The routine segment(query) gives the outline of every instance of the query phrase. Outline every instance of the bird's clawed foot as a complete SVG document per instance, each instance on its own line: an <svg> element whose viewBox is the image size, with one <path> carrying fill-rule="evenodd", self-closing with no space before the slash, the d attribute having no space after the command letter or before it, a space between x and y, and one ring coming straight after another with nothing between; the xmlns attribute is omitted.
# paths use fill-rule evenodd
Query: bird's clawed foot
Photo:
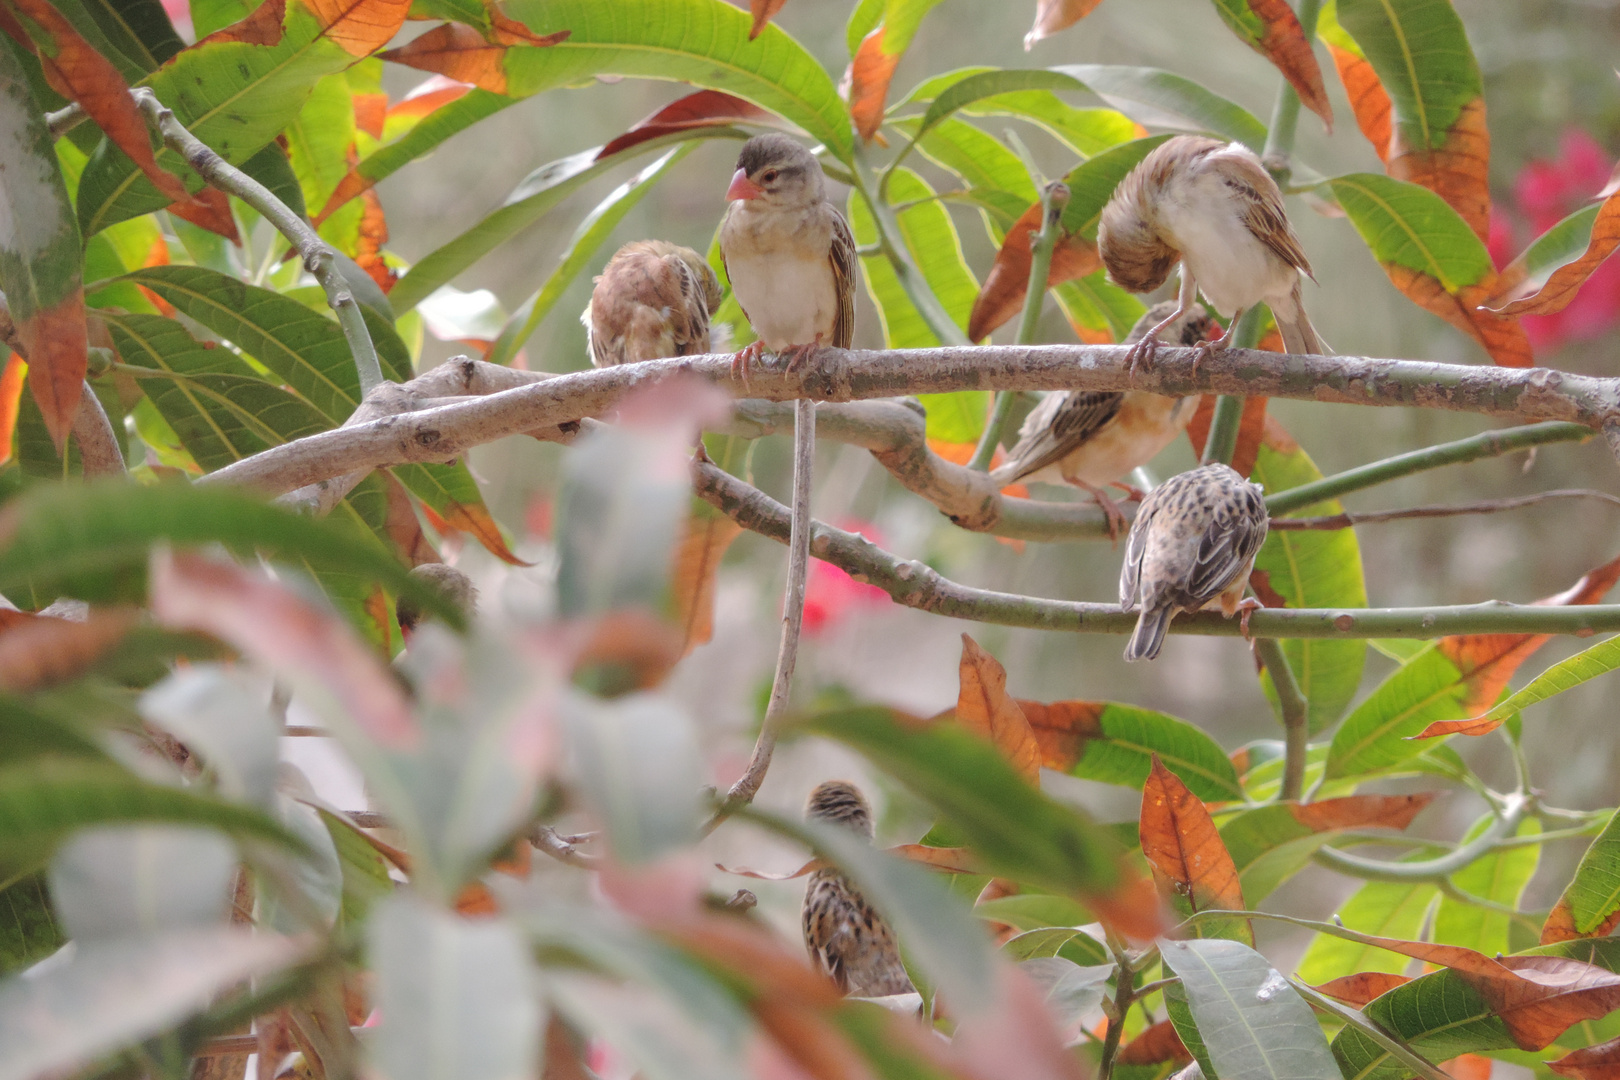
<svg viewBox="0 0 1620 1080"><path fill-rule="evenodd" d="M1124 515L1113 498L1103 489L1082 481L1074 480L1077 485L1083 488L1091 494L1099 508L1104 514L1109 537L1112 545L1116 546L1122 532L1126 530L1128 524Z"/></svg>
<svg viewBox="0 0 1620 1080"><path fill-rule="evenodd" d="M1225 332L1214 341L1200 341L1193 347L1194 351L1192 374L1195 379L1198 375L1200 365L1203 361L1228 348L1243 313L1241 309L1235 312Z"/></svg>
<svg viewBox="0 0 1620 1080"><path fill-rule="evenodd" d="M1159 341L1150 334L1132 345L1126 357L1128 374L1129 379L1134 382L1138 370L1150 371L1155 361Z"/></svg>
<svg viewBox="0 0 1620 1080"><path fill-rule="evenodd" d="M822 347L823 334L818 333L813 342L791 346L783 350L779 355L786 360L786 370L791 373L799 370L805 361Z"/></svg>
<svg viewBox="0 0 1620 1080"><path fill-rule="evenodd" d="M1119 489L1123 494L1125 500L1130 502L1139 503L1145 498L1147 493L1141 489L1121 481L1111 481L1107 486Z"/></svg>
<svg viewBox="0 0 1620 1080"><path fill-rule="evenodd" d="M764 352L765 347L762 341L755 341L734 354L732 362L732 370L733 378L741 380L746 388L751 367Z"/></svg>
<svg viewBox="0 0 1620 1080"><path fill-rule="evenodd" d="M1239 602L1234 609L1234 613L1241 612L1240 619L1240 631L1244 639L1252 644L1253 640L1249 624L1252 613L1257 610L1264 610L1265 605L1255 597L1246 597Z"/></svg>

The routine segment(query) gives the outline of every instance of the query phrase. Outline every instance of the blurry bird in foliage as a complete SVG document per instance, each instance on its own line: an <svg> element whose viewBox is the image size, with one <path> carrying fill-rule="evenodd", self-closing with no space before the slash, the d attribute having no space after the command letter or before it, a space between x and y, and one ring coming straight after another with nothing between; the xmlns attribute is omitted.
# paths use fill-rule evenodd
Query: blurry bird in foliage
<svg viewBox="0 0 1620 1080"><path fill-rule="evenodd" d="M640 361L712 352L711 318L721 303L722 291L714 271L698 253L689 248L658 240L631 241L619 249L596 279L591 301L581 316L593 365L599 368Z"/></svg>
<svg viewBox="0 0 1620 1080"><path fill-rule="evenodd" d="M1120 605L1125 611L1139 606L1141 613L1124 655L1128 662L1156 657L1172 618L1179 613L1217 605L1229 618L1241 605L1251 609L1255 601L1240 602L1257 554L1267 533L1269 518L1259 488L1227 465L1216 463L1181 473L1152 491L1143 501L1128 536L1120 583Z"/></svg>
<svg viewBox="0 0 1620 1080"><path fill-rule="evenodd" d="M1139 391L1074 391L1050 393L1028 414L1006 462L991 473L1000 487L1023 479L1075 485L1091 493L1107 517L1111 537L1116 539L1125 519L1102 487L1115 483L1156 456L1186 427L1197 405L1197 397L1176 398ZM1124 343L1139 342L1150 328L1157 328L1162 341L1191 347L1219 336L1222 327L1196 302L1185 312L1178 312L1176 301L1164 301L1149 309L1132 328ZM1132 497L1142 498L1134 489L1126 489Z"/></svg>
<svg viewBox="0 0 1620 1080"><path fill-rule="evenodd" d="M1221 316L1232 318L1227 333L1215 342L1198 345L1204 354L1226 346L1242 312L1261 302L1268 304L1289 353L1321 354L1326 351L1303 308L1300 272L1311 275L1310 264L1287 217L1280 189L1254 153L1242 144L1183 134L1169 139L1146 156L1118 186L1099 217L1098 250L1112 280L1134 293L1150 292L1163 284L1179 259L1182 265L1177 308L1154 332L1190 310L1199 292ZM1151 363L1158 339L1150 334L1134 345L1130 360Z"/></svg>
<svg viewBox="0 0 1620 1080"><path fill-rule="evenodd" d="M849 996L874 997L913 992L914 988L904 969L892 930L841 871L830 867L815 871L808 880L803 907L803 933L813 963L831 977L842 992ZM849 829L868 841L874 836L870 810L865 798L854 785L843 781L826 781L810 793L805 818Z"/></svg>
<svg viewBox="0 0 1620 1080"><path fill-rule="evenodd" d="M409 572L436 592L471 620L476 613L478 598L478 589L465 573L444 563L423 563ZM408 596L401 596L396 603L396 618L407 643L426 614L414 599Z"/></svg>

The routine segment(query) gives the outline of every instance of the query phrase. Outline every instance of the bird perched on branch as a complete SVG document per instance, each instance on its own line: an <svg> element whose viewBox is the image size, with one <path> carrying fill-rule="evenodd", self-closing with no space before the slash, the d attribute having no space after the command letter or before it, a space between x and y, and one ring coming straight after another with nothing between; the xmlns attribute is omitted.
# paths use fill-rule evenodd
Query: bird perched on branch
<svg viewBox="0 0 1620 1080"><path fill-rule="evenodd" d="M720 227L719 245L730 284L759 341L738 353L734 365L743 377L764 348L788 356L790 369L821 344L848 349L854 332L855 245L847 221L826 195L825 178L818 160L800 144L783 134L771 133L753 137L743 145L726 197L730 204Z"/></svg>
<svg viewBox="0 0 1620 1080"><path fill-rule="evenodd" d="M1269 517L1258 487L1227 465L1216 463L1181 473L1152 491L1144 500L1129 532L1120 581L1120 605L1125 611L1139 606L1141 614L1124 653L1126 661L1152 659L1158 654L1170 622L1176 614L1218 605L1228 618L1243 606L1245 619L1258 602L1241 600L1257 555L1267 533Z"/></svg>
<svg viewBox="0 0 1620 1080"><path fill-rule="evenodd" d="M647 360L712 352L710 320L722 301L722 291L714 271L698 253L689 248L659 240L629 242L615 253L595 281L592 299L582 315L591 361L598 368Z"/></svg>
<svg viewBox="0 0 1620 1080"><path fill-rule="evenodd" d="M873 997L912 992L914 987L904 969L892 930L849 880L835 868L815 870L808 882L803 907L803 934L813 963L827 974L847 996ZM826 781L809 795L805 818L847 828L870 841L873 835L870 807L856 786L844 781Z"/></svg>
<svg viewBox="0 0 1620 1080"><path fill-rule="evenodd" d="M453 606L461 611L469 621L476 615L479 591L467 574L444 563L430 562L415 566L410 573L440 595ZM396 618L407 644L425 614L413 597L401 596L396 603Z"/></svg>
<svg viewBox="0 0 1620 1080"><path fill-rule="evenodd" d="M1216 342L1199 344L1203 354L1226 346L1242 312L1263 301L1270 307L1289 353L1321 354L1326 351L1303 308L1300 273L1311 275L1311 267L1288 220L1280 189L1257 157L1247 146L1184 134L1169 139L1146 156L1118 186L1099 217L1098 250L1112 280L1134 293L1150 292L1164 283L1179 259L1182 279L1175 316L1188 312L1199 291L1221 316L1232 318L1227 333ZM1157 339L1152 333L1133 346L1131 363L1152 361Z"/></svg>
<svg viewBox="0 0 1620 1080"><path fill-rule="evenodd" d="M1089 491L1107 516L1111 538L1116 538L1125 520L1113 501L1101 488L1116 483L1134 469L1149 462L1186 427L1196 407L1197 397L1174 398L1140 391L1073 391L1050 393L1028 414L1006 462L991 473L999 487L1024 479L1054 483L1065 482ZM1138 343L1151 328L1159 328L1160 339L1180 346L1193 346L1220 336L1221 326L1196 302L1185 312L1176 312L1177 302L1165 301L1151 307L1132 328L1124 343ZM1132 488L1127 494L1141 498Z"/></svg>

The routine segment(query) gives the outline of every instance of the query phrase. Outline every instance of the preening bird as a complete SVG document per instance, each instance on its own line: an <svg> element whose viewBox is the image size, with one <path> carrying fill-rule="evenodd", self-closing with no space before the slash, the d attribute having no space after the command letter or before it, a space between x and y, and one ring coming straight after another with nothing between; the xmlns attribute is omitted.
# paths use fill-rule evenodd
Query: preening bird
<svg viewBox="0 0 1620 1080"><path fill-rule="evenodd" d="M1181 473L1152 491L1144 500L1129 532L1120 581L1120 608L1140 607L1140 616L1124 653L1126 661L1152 659L1158 654L1170 622L1176 614L1217 606L1229 617L1247 602L1241 602L1255 559L1267 533L1269 517L1258 488L1227 465L1215 463Z"/></svg>
<svg viewBox="0 0 1620 1080"><path fill-rule="evenodd" d="M591 300L580 319L587 331L588 350L593 365L599 368L640 361L712 352L710 320L722 301L722 291L714 271L698 253L689 248L659 240L629 242L615 253L596 280Z"/></svg>
<svg viewBox="0 0 1620 1080"><path fill-rule="evenodd" d="M1108 517L1110 535L1116 537L1125 520L1102 486L1116 483L1134 469L1149 462L1186 427L1196 407L1196 397L1175 398L1139 391L1075 391L1049 393L1026 417L1008 460L991 474L1000 486L1024 479L1073 485L1089 491ZM1194 303L1186 312L1178 312L1176 301L1165 301L1151 307L1132 328L1124 343L1138 343L1151 328L1158 328L1161 340L1190 347L1219 336L1222 329L1200 304Z"/></svg>
<svg viewBox="0 0 1620 1080"><path fill-rule="evenodd" d="M1232 318L1227 333L1216 342L1198 346L1206 352L1225 347L1242 312L1262 301L1270 307L1289 353L1322 354L1326 350L1304 311L1300 274L1312 275L1310 265L1288 220L1280 189L1253 152L1240 144L1184 134L1169 139L1146 156L1117 187L1099 219L1098 250L1112 280L1134 293L1150 292L1164 283L1179 259L1182 277L1176 316L1189 310L1199 292L1221 316ZM1130 361L1152 362L1157 338L1149 334L1134 346Z"/></svg>
<svg viewBox="0 0 1620 1080"><path fill-rule="evenodd" d="M790 368L819 345L849 348L854 330L855 247L850 227L826 194L825 176L817 159L799 143L783 134L771 133L752 137L743 146L726 197L730 204L720 227L719 245L730 284L759 341L738 353L734 365L743 377L764 347L788 357Z"/></svg>
<svg viewBox="0 0 1620 1080"><path fill-rule="evenodd" d="M813 872L806 887L802 918L804 938L813 963L832 978L842 992L850 996L873 997L912 992L914 987L904 969L892 930L842 872L830 867ZM856 786L844 781L826 781L809 795L805 818L847 828L870 841L874 833L869 805Z"/></svg>

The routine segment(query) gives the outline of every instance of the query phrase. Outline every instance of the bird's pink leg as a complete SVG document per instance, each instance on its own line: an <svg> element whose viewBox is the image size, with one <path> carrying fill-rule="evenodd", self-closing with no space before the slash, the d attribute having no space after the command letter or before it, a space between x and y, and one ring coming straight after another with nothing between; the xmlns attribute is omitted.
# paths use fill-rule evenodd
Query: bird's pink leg
<svg viewBox="0 0 1620 1080"><path fill-rule="evenodd" d="M1112 481L1106 486L1117 488L1123 493L1126 500L1139 503L1146 497L1146 492L1132 485L1119 481Z"/></svg>
<svg viewBox="0 0 1620 1080"><path fill-rule="evenodd" d="M1176 310L1168 317L1148 330L1145 335L1133 345L1127 355L1129 375L1133 381L1139 364L1146 370L1151 370L1159 344L1158 334L1189 312L1196 299L1197 290L1195 281L1183 262L1181 273L1182 277Z"/></svg>
<svg viewBox="0 0 1620 1080"><path fill-rule="evenodd" d="M1241 612L1240 621L1240 632L1245 640L1252 643L1253 639L1250 630L1249 623L1252 613L1257 610L1264 610L1265 605L1255 597L1248 597L1241 600L1234 608L1232 613ZM1226 617L1230 617L1230 612Z"/></svg>
<svg viewBox="0 0 1620 1080"><path fill-rule="evenodd" d="M817 333L813 342L805 344L791 346L779 354L787 360L786 370L790 372L796 371L799 367L808 357L821 348L823 333Z"/></svg>
<svg viewBox="0 0 1620 1080"><path fill-rule="evenodd" d="M1114 500L1103 489L1084 481L1074 478L1069 478L1071 482L1090 493L1104 514L1111 543L1117 545L1120 534L1127 524L1126 519Z"/></svg>
<svg viewBox="0 0 1620 1080"><path fill-rule="evenodd" d="M740 378L745 387L747 386L749 373L752 364L758 360L765 347L763 342L757 340L734 354L732 362L732 372L733 378Z"/></svg>
<svg viewBox="0 0 1620 1080"><path fill-rule="evenodd" d="M1200 363L1215 353L1228 347L1245 309L1238 309L1234 314L1226 330L1219 338L1212 342L1207 340L1199 341L1194 347L1195 352L1193 362L1192 372L1195 378L1198 373Z"/></svg>

